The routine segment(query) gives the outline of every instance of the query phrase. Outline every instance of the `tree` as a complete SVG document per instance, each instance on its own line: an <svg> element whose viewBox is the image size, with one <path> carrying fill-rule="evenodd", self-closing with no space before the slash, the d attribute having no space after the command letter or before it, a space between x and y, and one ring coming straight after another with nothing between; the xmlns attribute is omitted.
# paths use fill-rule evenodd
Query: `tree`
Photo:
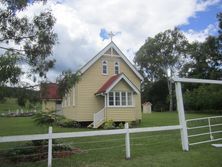
<svg viewBox="0 0 222 167"><path fill-rule="evenodd" d="M189 45L188 49L190 60L185 64L180 73L181 76L192 77L196 78L209 79L222 79L222 13L219 13L217 16L219 23L219 25L218 36L208 36L204 42L195 42Z"/></svg>
<svg viewBox="0 0 222 167"><path fill-rule="evenodd" d="M153 81L159 80L163 78L167 78L168 82L168 89L170 101L169 110L172 111L173 109L173 105L172 84L170 78L175 75L175 72L181 67L182 63L182 57L186 56L186 51L188 43L186 38L185 37L178 29L173 29L175 30L167 30L164 32L157 34L154 38L148 37L148 38L145 43L139 50L136 54L134 61L139 67L144 77L147 77L150 81L155 82Z"/></svg>
<svg viewBox="0 0 222 167"><path fill-rule="evenodd" d="M189 45L188 49L189 57L189 61L185 64L180 72L180 76L184 77L198 78L205 79L222 80L222 13L219 13L217 16L219 23L219 27L218 36L208 36L204 42L195 42ZM189 110L204 110L209 112L209 110L214 110L220 111L222 106L221 103L222 98L221 94L222 90L220 85L209 85L185 84L184 87L185 92L184 95L185 108Z"/></svg>
<svg viewBox="0 0 222 167"><path fill-rule="evenodd" d="M80 79L80 73L77 71L76 73L72 73L71 70L66 70L68 71L63 71L62 74L60 74L57 78L58 90L61 97L65 97L64 96L67 92L68 94L70 90Z"/></svg>
<svg viewBox="0 0 222 167"><path fill-rule="evenodd" d="M49 69L53 67L55 60L51 58L53 47L57 40L57 35L53 32L53 27L55 23L55 19L52 15L50 11L46 11L37 16L30 20L26 17L18 17L17 12L24 9L28 5L29 0L20 0L16 1L6 0L2 0L2 4L6 6L0 9L0 72L0 86L4 86L7 84L15 84L19 82L19 77L24 73L22 70L21 65L25 65L30 67L29 75L32 76L37 74L41 77L46 77L46 73ZM31 1L34 3L36 0Z"/></svg>
<svg viewBox="0 0 222 167"><path fill-rule="evenodd" d="M143 103L148 101L152 103L152 107L154 111L163 111L168 110L168 103L167 99L168 93L167 79L165 78L163 78L159 80L154 82L151 82L147 80L144 80L142 88L143 88L142 92L142 101Z"/></svg>
<svg viewBox="0 0 222 167"><path fill-rule="evenodd" d="M217 37L210 36L203 42L195 42L191 44L188 48L189 52L189 58L190 60L185 64L180 72L180 76L187 77L195 78L208 79L221 79L222 77L222 67L221 69L222 63L222 55L220 52L219 41Z"/></svg>

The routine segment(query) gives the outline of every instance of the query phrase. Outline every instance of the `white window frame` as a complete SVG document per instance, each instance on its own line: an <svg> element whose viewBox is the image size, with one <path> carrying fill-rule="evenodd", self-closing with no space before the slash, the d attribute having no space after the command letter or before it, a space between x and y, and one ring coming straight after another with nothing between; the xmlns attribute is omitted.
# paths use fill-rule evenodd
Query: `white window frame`
<svg viewBox="0 0 222 167"><path fill-rule="evenodd" d="M109 95L110 91L108 94L107 95L107 103L108 105L106 106L111 107L122 107L120 108L129 107L135 107L134 102L134 96L133 92L129 91L112 91L111 92L113 92L113 104L115 105L110 105L109 102ZM119 92L120 94L120 105L116 105L116 100L115 102L116 98L116 92ZM126 96L126 105L122 105L122 92L125 92ZM128 105L128 93L130 92L132 95L132 105Z"/></svg>
<svg viewBox="0 0 222 167"><path fill-rule="evenodd" d="M108 75L108 61L107 60L103 60L102 63L102 74L104 75ZM106 68L106 73L104 73L103 69L104 65Z"/></svg>
<svg viewBox="0 0 222 167"><path fill-rule="evenodd" d="M120 63L119 62L115 62L114 65L114 72L116 75L120 73ZM116 67L118 67L118 72L116 74Z"/></svg>
<svg viewBox="0 0 222 167"><path fill-rule="evenodd" d="M123 106L127 106L128 105L127 102L127 92L123 91L121 93L121 105ZM125 93L125 105L123 105L122 100L122 96L123 98L122 94Z"/></svg>

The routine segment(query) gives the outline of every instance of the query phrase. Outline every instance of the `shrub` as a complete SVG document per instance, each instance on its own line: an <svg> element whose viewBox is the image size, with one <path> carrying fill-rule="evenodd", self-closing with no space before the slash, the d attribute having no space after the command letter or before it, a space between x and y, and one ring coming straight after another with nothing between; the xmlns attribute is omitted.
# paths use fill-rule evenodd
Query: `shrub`
<svg viewBox="0 0 222 167"><path fill-rule="evenodd" d="M48 147L47 148L48 141L46 140L35 140L37 141L32 141L32 143L28 143L22 146L24 146L25 147L20 146L12 149L4 154L5 159L9 160L15 163L24 162L31 162L47 159L47 155ZM54 140L53 139L53 144L52 151L56 153L57 154L53 154L53 157L60 157L57 155L61 154L66 153L68 152L67 156L73 154L73 148L68 145L60 144L58 144L58 142Z"/></svg>
<svg viewBox="0 0 222 167"><path fill-rule="evenodd" d="M81 126L82 125L78 122L73 120L64 119L59 122L58 123L59 126L67 128L80 128Z"/></svg>
<svg viewBox="0 0 222 167"><path fill-rule="evenodd" d="M216 110L222 110L222 102L221 104L222 98L222 89L221 85L202 85L197 88L191 91L186 91L184 94L184 99L185 109L188 110L193 110L197 111L199 110L209 112L210 110L214 112L219 112ZM216 111L213 111L214 110Z"/></svg>
<svg viewBox="0 0 222 167"><path fill-rule="evenodd" d="M106 129L111 129L115 128L115 122L114 124L113 120L109 120L105 122L103 128Z"/></svg>
<svg viewBox="0 0 222 167"><path fill-rule="evenodd" d="M33 117L35 122L39 125L54 125L58 124L61 120L66 119L62 116L56 115L54 111L52 112L47 112L49 113L43 112L41 112L37 114Z"/></svg>
<svg viewBox="0 0 222 167"><path fill-rule="evenodd" d="M118 127L121 129L125 128L124 127L124 125L121 121L121 123L119 123Z"/></svg>
<svg viewBox="0 0 222 167"><path fill-rule="evenodd" d="M35 122L39 125L55 125L67 128L80 128L81 126L81 124L76 121L67 119L65 117L58 115L54 112L50 112L46 113L47 112L43 112L36 114L34 117Z"/></svg>

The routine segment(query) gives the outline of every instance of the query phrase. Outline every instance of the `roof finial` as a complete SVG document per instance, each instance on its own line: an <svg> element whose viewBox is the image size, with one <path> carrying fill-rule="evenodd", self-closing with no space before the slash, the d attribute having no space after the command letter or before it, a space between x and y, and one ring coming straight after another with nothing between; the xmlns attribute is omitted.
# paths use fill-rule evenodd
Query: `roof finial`
<svg viewBox="0 0 222 167"><path fill-rule="evenodd" d="M112 31L108 34L110 36L111 42L112 40L115 35Z"/></svg>

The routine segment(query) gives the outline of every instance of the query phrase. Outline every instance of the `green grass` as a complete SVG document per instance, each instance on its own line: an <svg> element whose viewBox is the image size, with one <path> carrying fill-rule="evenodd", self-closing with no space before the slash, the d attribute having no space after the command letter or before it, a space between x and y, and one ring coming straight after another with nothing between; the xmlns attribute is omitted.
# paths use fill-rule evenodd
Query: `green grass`
<svg viewBox="0 0 222 167"><path fill-rule="evenodd" d="M26 104L26 106L22 107L18 105L17 100L16 98L5 98L5 100L4 101L0 101L0 113L7 113L9 111L16 111L18 108L19 110L22 109L25 111L30 110L27 106L29 104ZM41 109L41 105L42 104L38 103L36 104L35 105L37 110L40 110Z"/></svg>
<svg viewBox="0 0 222 167"><path fill-rule="evenodd" d="M74 147L79 147L82 151L81 153L75 154L70 157L61 159L53 159L53 167L122 167L174 167L188 167L186 166L195 167L221 167L222 163L221 159L222 155L222 149L213 147L209 144L198 145L190 147L190 152L183 152L181 148L180 134L178 130L174 131L130 134L131 146L131 160L125 160L124 135L118 135L94 137L67 139L59 140L64 143L68 143ZM47 127L40 127L35 125L32 119L28 118L0 118L0 136L22 134L46 133L48 129ZM165 113L155 113L143 115L143 119L140 125L140 127L172 125L178 124L178 117L176 113L171 113L167 112ZM0 167L43 167L47 166L47 160L33 163L7 164L1 163ZM54 132L74 131L87 130L85 129L74 129L53 127ZM0 150L15 146L16 145L18 146L22 143L6 143L0 145ZM187 114L186 117L191 118L204 117L209 115L206 114Z"/></svg>

